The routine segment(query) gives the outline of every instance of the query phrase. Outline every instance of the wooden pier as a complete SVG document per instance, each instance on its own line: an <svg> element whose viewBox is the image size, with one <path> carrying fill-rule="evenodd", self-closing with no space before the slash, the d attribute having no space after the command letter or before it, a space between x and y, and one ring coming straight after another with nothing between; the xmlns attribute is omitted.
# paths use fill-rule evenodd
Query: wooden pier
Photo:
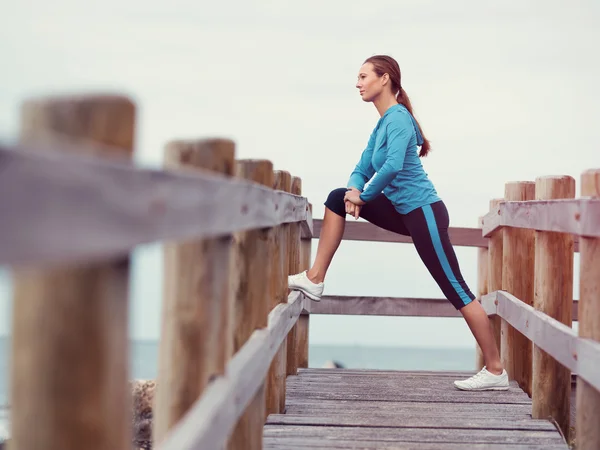
<svg viewBox="0 0 600 450"><path fill-rule="evenodd" d="M14 281L11 371L11 450L127 450L132 444L128 325L130 252L143 243L163 242L164 254L162 328L152 423L153 447L162 450L298 448L503 448L567 448L567 441L584 450L598 450L600 446L600 168L581 173L580 197L575 199L575 179L568 176L540 177L533 181L507 183L503 198L494 199L473 228L450 228L452 245L478 248L478 299L492 320L495 337L512 384L508 392L461 392L451 382L471 373L370 371L307 369L310 315L326 314L441 317L453 320L461 316L446 299L326 296L318 304L287 288L287 276L310 267L312 239L320 237L321 221L312 219L311 204L302 194L301 179L284 170L275 170L270 160L236 160L234 141L223 139L174 140L166 144L163 169L137 168L131 161L135 141L136 105L126 96L85 96L30 99L24 103L19 143L0 147L0 264L11 268ZM343 239L402 244L412 241L366 223L348 221ZM580 254L580 299L573 300L573 256ZM576 408L572 408L572 374L577 374ZM572 320L579 320L579 334L572 330Z"/></svg>
<svg viewBox="0 0 600 450"><path fill-rule="evenodd" d="M531 418L531 400L513 380L507 392L463 392L452 387L452 381L473 375L465 372L422 372L324 369L301 369L298 375L287 379L287 398L285 414L269 415L264 430L264 449L278 450L311 449L396 449L414 448L425 449L501 448L520 449L568 449L561 435L553 424L546 420Z"/></svg>

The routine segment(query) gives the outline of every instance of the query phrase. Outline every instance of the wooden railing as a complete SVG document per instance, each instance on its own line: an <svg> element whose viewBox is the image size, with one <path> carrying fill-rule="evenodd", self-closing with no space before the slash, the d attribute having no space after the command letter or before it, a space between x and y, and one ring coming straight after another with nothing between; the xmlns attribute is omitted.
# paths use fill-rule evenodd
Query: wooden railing
<svg viewBox="0 0 600 450"><path fill-rule="evenodd" d="M135 106L122 96L31 100L24 105L20 144L0 150L0 264L12 266L15 281L12 365L12 449L127 449L130 437L127 337L127 296L129 253L140 243L165 241L164 305L157 396L154 407L154 439L159 448L183 450L197 448L261 448L265 415L284 411L285 377L308 365L308 327L310 314L338 314L461 317L447 300L434 299L325 296L320 303L311 303L297 293L287 293L286 275L309 267L311 239L318 239L321 221L312 223L310 205L300 194L300 180L283 171L273 172L270 161L234 160L234 143L227 140L177 141L167 144L164 170L137 169L128 162L133 149ZM577 433L578 448L600 448L600 370L600 242L600 170L583 174L581 199L559 200L554 195L574 196L574 180L558 176L565 189L549 189L555 178L541 178L534 183L508 183L504 198L491 201L491 213L480 219L480 228L450 228L452 245L478 247L478 296L491 318L502 359L510 374L533 398L535 417L555 419L563 431L568 431L569 370L578 374ZM403 243L412 240L361 222L347 222L344 239ZM579 250L581 259L580 302L572 302L573 254ZM580 336L571 331L571 321L580 318Z"/></svg>
<svg viewBox="0 0 600 450"><path fill-rule="evenodd" d="M134 145L135 104L121 95L32 99L24 103L19 144L0 147L0 264L12 269L14 293L11 371L11 449L131 449L131 391L128 370L128 291L130 252L139 244L164 241L164 283L157 391L154 404L153 439L159 448L182 450L196 448L261 449L263 424L268 414L281 412L285 402L285 377L307 363L308 335L307 322L299 318L306 300L298 292L288 296L287 274L309 266L312 225L310 205L301 194L301 180L284 171L273 171L272 163L265 160L235 160L235 143L225 139L174 141L166 145L164 170L143 169L130 163Z"/></svg>

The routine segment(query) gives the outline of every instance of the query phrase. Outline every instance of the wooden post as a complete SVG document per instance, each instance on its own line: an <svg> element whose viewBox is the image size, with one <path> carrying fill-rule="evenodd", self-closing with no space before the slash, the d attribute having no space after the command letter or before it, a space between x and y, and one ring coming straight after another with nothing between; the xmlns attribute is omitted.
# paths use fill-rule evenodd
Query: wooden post
<svg viewBox="0 0 600 450"><path fill-rule="evenodd" d="M234 352L239 351L256 329L266 327L270 304L268 287L272 257L270 243L273 228L237 232L234 236L234 249L232 257L231 286L232 286L234 327ZM266 402L264 382L236 425L228 445L229 450L261 450L263 446L262 440ZM242 160L236 162L236 176L251 181L270 187L274 185L273 164L268 160Z"/></svg>
<svg viewBox="0 0 600 450"><path fill-rule="evenodd" d="M11 449L26 450L43 449L48 450L111 449L122 450L131 448L131 397L128 380L128 301L129 255L125 254L120 258L104 262L84 263L65 266L14 268L13 325L11 375ZM79 154L130 159L133 151L135 116L135 106L129 99L117 96L92 96L32 100L25 103L22 111L21 142L38 142L71 143ZM82 200L82 215L87 206Z"/></svg>
<svg viewBox="0 0 600 450"><path fill-rule="evenodd" d="M572 326L574 241L572 234L541 231L535 231L535 285L534 308L570 327ZM534 344L533 348L532 413L533 418L544 419L553 418L565 436L569 435L570 402L571 390L571 372ZM535 196L537 200L567 199L575 197L575 180L569 176L550 176L536 178Z"/></svg>
<svg viewBox="0 0 600 450"><path fill-rule="evenodd" d="M503 229L497 229L490 237L488 241L488 293L494 292L502 289L503 254ZM493 333L499 353L501 353L501 318L497 315L493 315L490 319ZM496 210L500 203L504 201L504 197L490 200L490 211Z"/></svg>
<svg viewBox="0 0 600 450"><path fill-rule="evenodd" d="M302 314L299 318L297 325L297 329L296 333L297 341L296 349L297 353L297 363L299 368L308 368L309 354L309 314ZM302 271L310 269L311 263L311 254L312 238L307 239L302 239L300 247L300 264L299 271ZM312 214L312 205L309 203L309 209Z"/></svg>
<svg viewBox="0 0 600 450"><path fill-rule="evenodd" d="M580 269L579 332L579 337L600 341L600 238L594 238L581 236L579 241ZM600 446L600 392L578 376L576 394L576 437L578 450L597 450ZM600 169L585 171L581 177L581 197L600 198Z"/></svg>
<svg viewBox="0 0 600 450"><path fill-rule="evenodd" d="M488 274L489 270L488 265L489 261L488 248L484 247L479 247L477 257L477 266L478 270L477 283L477 295L479 302L482 296L488 294ZM482 369L485 364L482 351L480 347L476 342L476 370L478 371ZM482 217L479 217L478 223L480 228L482 228Z"/></svg>
<svg viewBox="0 0 600 450"><path fill-rule="evenodd" d="M266 404L266 415L283 413L285 410L285 405L287 350L287 341L284 340L274 358L268 372L266 393L267 397ZM289 260L288 256L289 224L282 224L277 227L273 258L274 267L272 273L273 276L272 281L275 295L272 298L271 310L281 303L286 303L288 294L287 280ZM283 171L275 171L275 176L274 189L283 191L290 192L291 188L291 176L289 172Z"/></svg>
<svg viewBox="0 0 600 450"><path fill-rule="evenodd" d="M288 274L296 274L300 272L300 251L301 231L299 222L290 224L289 250L288 254L289 258ZM297 375L298 363L297 334L297 323L290 331L287 338L287 368L286 375ZM292 177L291 193L297 195L301 195L301 179L297 177Z"/></svg>
<svg viewBox="0 0 600 450"><path fill-rule="evenodd" d="M231 353L232 343L231 325L229 321L229 267L232 236L225 236L216 238L183 242L169 242L164 244L164 293L161 336L159 350L159 363L154 416L153 437L155 443L160 443L174 424L178 422L196 400L213 377L223 374L227 357ZM167 144L165 151L165 168L176 170L207 170L233 176L235 144L228 140L215 139L194 141L175 141Z"/></svg>
<svg viewBox="0 0 600 450"><path fill-rule="evenodd" d="M534 289L534 230L506 227L504 231L503 246L503 262L502 289L512 294L527 304L533 305ZM517 381L519 386L531 397L532 353L532 345L531 341L512 327L506 321L502 321L502 328L501 361L508 374L509 378ZM535 182L510 182L505 185L505 201L520 201L535 200Z"/></svg>

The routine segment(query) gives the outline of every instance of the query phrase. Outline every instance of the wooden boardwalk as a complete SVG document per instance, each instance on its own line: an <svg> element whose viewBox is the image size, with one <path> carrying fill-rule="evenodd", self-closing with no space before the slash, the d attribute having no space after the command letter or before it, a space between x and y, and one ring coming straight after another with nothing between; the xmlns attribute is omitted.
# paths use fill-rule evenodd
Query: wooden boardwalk
<svg viewBox="0 0 600 450"><path fill-rule="evenodd" d="M461 449L470 448L527 449L565 449L569 448L553 424L544 420L536 420L531 417L531 399L512 381L509 391L491 392L462 392L453 387L452 380L471 376L472 372L412 372L334 369L300 369L298 375L287 377L286 414L270 415L264 428L264 449L279 450L308 449Z"/></svg>

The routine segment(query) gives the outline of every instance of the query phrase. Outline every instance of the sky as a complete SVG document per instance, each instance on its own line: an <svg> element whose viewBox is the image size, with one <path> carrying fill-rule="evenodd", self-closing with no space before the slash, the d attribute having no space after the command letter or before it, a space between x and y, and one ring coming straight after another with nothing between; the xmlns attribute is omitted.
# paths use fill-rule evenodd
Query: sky
<svg viewBox="0 0 600 450"><path fill-rule="evenodd" d="M597 121L600 116L600 61L598 57L600 4L592 0L574 2L509 0L500 2L421 0L381 0L373 3L351 0L255 1L198 1L106 0L99 2L22 0L3 4L0 19L0 140L14 142L19 128L19 107L26 98L46 95L107 92L129 95L137 105L135 161L141 166L161 167L165 142L183 138L226 137L236 141L236 158L269 158L275 167L302 178L304 195L313 203L313 216L323 217L323 203L329 191L345 184L379 116L372 104L362 102L355 87L357 72L366 57L384 52L400 62L403 84L433 150L422 163L449 210L451 226L476 226L478 217L487 212L489 200L503 195L505 182L531 180L544 175L571 175L578 182L583 170L600 167ZM325 294L440 298L441 293L410 244L344 242L336 255L325 283ZM474 341L462 319L346 317L311 317L311 343L403 346L474 346ZM160 330L162 261L160 244L138 247L133 256L130 335L136 339L158 339ZM476 249L455 248L464 277L473 291L477 287ZM10 333L10 288L6 271L0 277L0 335ZM578 295L577 256L574 296Z"/></svg>

